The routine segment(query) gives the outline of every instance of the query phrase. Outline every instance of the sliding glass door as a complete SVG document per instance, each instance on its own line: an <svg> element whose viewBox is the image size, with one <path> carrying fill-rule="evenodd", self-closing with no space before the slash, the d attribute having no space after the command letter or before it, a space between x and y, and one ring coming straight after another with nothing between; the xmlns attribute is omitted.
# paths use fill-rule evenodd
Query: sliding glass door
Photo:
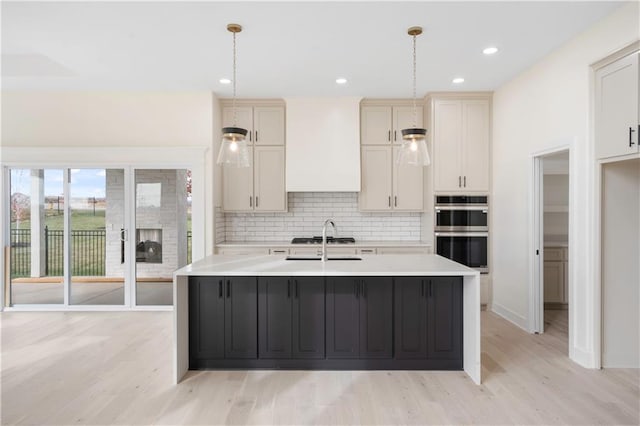
<svg viewBox="0 0 640 426"><path fill-rule="evenodd" d="M168 306L173 305L172 273L191 260L191 209L190 172L185 169L145 169L125 168L43 169L9 168L9 278L5 294L10 305L54 305L100 309L105 307Z"/></svg>

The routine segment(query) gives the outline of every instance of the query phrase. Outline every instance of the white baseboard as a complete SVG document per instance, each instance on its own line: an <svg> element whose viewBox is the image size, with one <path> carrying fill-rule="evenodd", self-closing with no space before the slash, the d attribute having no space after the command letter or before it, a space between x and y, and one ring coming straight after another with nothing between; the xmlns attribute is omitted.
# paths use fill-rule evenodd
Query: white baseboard
<svg viewBox="0 0 640 426"><path fill-rule="evenodd" d="M593 353L584 350L571 345L570 350L570 359L579 365L586 368L598 369L600 366L595 364L595 358Z"/></svg>
<svg viewBox="0 0 640 426"><path fill-rule="evenodd" d="M495 313L505 319L511 322L515 325L529 333L527 325L527 320L526 318L499 304L495 302L493 302L490 307L491 311Z"/></svg>

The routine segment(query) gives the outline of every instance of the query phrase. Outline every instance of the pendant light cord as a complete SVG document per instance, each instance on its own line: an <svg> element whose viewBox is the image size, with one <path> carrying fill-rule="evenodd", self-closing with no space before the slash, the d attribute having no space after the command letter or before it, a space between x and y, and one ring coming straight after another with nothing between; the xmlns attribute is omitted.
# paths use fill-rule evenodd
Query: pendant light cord
<svg viewBox="0 0 640 426"><path fill-rule="evenodd" d="M413 92L413 127L417 129L417 116L416 95L416 39L417 35L413 35Z"/></svg>
<svg viewBox="0 0 640 426"><path fill-rule="evenodd" d="M233 118L233 126L237 128L237 123L236 100L236 32L233 32L233 98L232 102Z"/></svg>

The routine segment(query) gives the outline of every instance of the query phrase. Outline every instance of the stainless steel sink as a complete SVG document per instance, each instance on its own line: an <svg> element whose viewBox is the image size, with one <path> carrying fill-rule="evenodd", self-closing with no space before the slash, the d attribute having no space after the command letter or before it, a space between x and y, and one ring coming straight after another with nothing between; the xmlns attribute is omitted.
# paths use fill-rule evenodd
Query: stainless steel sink
<svg viewBox="0 0 640 426"><path fill-rule="evenodd" d="M299 260L304 261L308 260L315 261L320 261L322 257L310 256L287 256L284 260ZM358 260L362 260L362 257L348 256L332 256L327 258L328 261L344 260L349 261Z"/></svg>

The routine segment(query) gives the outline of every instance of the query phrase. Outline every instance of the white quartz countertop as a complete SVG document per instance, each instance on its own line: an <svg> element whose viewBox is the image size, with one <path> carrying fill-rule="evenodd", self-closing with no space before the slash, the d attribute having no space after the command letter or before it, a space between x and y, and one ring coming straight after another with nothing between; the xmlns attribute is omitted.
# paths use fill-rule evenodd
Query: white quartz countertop
<svg viewBox="0 0 640 426"><path fill-rule="evenodd" d="M177 270L174 276L216 276L220 275L229 276L453 276L466 276L480 274L475 270L437 255L417 254L409 255L361 255L362 260L331 260L324 263L318 260L285 260L285 256L262 255L252 256L213 255Z"/></svg>
<svg viewBox="0 0 640 426"><path fill-rule="evenodd" d="M349 243L341 244L329 243L328 247L353 247L357 248L362 247L431 247L432 245L428 243L420 241L357 241L354 243ZM293 244L289 241L275 241L253 242L240 241L238 242L227 242L217 243L216 247L224 248L239 247L254 247L258 248L285 247L320 247L322 244Z"/></svg>

